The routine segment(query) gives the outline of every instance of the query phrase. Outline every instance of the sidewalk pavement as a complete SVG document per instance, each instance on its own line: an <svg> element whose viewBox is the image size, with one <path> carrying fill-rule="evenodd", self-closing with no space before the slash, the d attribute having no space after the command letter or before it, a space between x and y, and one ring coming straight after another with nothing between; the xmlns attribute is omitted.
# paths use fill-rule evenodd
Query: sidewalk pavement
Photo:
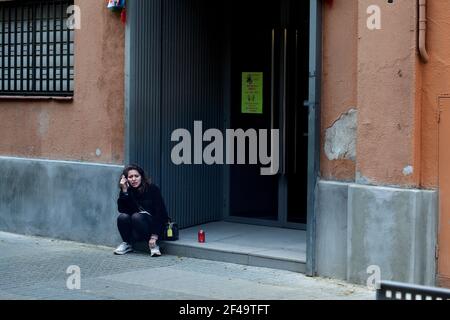
<svg viewBox="0 0 450 320"><path fill-rule="evenodd" d="M0 232L0 299L5 300L163 300L353 300L374 300L375 292L361 286L356 286L340 281L318 278L310 278L298 273L286 271L195 259L166 255L155 259L144 253L133 253L122 256L112 255L113 248L35 237L23 236ZM80 267L80 289L69 290L77 285L76 269L67 269L72 266Z"/></svg>

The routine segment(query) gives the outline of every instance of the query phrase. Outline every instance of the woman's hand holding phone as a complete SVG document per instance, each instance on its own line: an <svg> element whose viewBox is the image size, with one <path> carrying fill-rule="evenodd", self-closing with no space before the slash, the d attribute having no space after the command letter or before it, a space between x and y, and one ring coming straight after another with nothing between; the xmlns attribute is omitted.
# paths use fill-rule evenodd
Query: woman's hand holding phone
<svg viewBox="0 0 450 320"><path fill-rule="evenodd" d="M123 175L122 175L120 183L120 186L123 192L127 192L128 190L129 185L127 180L125 176Z"/></svg>

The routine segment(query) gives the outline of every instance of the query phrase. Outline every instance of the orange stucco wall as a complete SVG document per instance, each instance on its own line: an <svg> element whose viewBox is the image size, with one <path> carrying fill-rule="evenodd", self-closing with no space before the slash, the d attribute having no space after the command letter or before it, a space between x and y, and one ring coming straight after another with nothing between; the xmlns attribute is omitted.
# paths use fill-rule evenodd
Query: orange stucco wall
<svg viewBox="0 0 450 320"><path fill-rule="evenodd" d="M449 187L450 176L448 136L450 122L449 118L450 102L450 41L450 28L448 22L450 18L450 2L445 0L429 0L427 8L427 50L430 58L428 64L421 64L420 69L422 78L421 89L422 106L421 111L422 120L421 143L421 160L422 166L421 183L423 187L430 188L439 187L439 206L440 216L439 220L438 261L438 285L450 287L450 248L449 244L450 234L450 215L448 210L450 206Z"/></svg>
<svg viewBox="0 0 450 320"><path fill-rule="evenodd" d="M416 107L416 63L418 58L417 54L416 39L417 10L416 1L396 1L392 4L379 0L359 0L358 46L358 129L357 152L357 176L362 182L379 185L416 186L420 164L415 162ZM381 30L370 30L367 26L367 8L372 5L378 5L381 9ZM410 175L404 172L409 166L414 170Z"/></svg>
<svg viewBox="0 0 450 320"><path fill-rule="evenodd" d="M383 0L361 0L357 1L335 0L332 6L324 4L323 38L322 131L321 178L337 180L355 180L360 183L378 185L392 185L406 187L415 187L419 185L421 173L421 117L420 64L417 52L417 6L415 0L395 1L392 5ZM351 108L357 109L356 161L346 160L329 160L324 153L325 131L341 116ZM371 15L367 11L371 5L377 5L381 10L381 30L370 30L367 26L367 20Z"/></svg>
<svg viewBox="0 0 450 320"><path fill-rule="evenodd" d="M356 92L357 78L357 22L358 10L357 1L339 0L335 0L332 6L326 4L323 9L323 64L322 87L321 134L321 150L324 150L325 134L326 129L333 125L336 120L344 113L350 110L357 108L357 96ZM323 151L321 154L321 175L323 179L334 180L353 181L355 178L355 161L347 159L333 160L329 160Z"/></svg>
<svg viewBox="0 0 450 320"><path fill-rule="evenodd" d="M97 162L102 163L122 163L124 158L124 40L125 28L119 16L108 11L106 7L105 1L75 0L75 4L81 8L81 29L75 31L75 87L73 101L65 102L54 100L0 100L0 118L3 124L0 128L0 155L10 156Z"/></svg>
<svg viewBox="0 0 450 320"><path fill-rule="evenodd" d="M424 187L434 188L438 186L438 178L439 174L438 169L438 113L439 97L442 96L450 95L450 28L448 23L450 20L450 1L441 0L428 1L427 48L430 58L429 63L421 65L422 77L422 159L422 171L421 180Z"/></svg>

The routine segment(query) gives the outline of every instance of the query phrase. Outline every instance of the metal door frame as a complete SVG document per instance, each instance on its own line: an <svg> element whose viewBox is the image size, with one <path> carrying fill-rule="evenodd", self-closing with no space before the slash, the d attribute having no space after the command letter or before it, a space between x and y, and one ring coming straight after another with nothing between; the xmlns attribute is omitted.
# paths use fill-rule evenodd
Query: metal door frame
<svg viewBox="0 0 450 320"><path fill-rule="evenodd" d="M309 108L309 136L308 159L308 179L307 222L307 257L306 274L312 277L316 275L316 199L318 175L320 168L320 120L321 94L322 54L322 10L323 0L310 0L310 65L309 100L306 104Z"/></svg>

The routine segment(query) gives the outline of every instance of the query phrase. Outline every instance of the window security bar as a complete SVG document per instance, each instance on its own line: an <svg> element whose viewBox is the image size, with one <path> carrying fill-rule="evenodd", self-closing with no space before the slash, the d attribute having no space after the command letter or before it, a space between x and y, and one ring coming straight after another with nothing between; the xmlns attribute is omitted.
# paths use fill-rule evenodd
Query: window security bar
<svg viewBox="0 0 450 320"><path fill-rule="evenodd" d="M67 8L73 4L73 0L47 0L41 1L26 0L24 1L10 1L0 2L0 95L15 96L72 96L74 88L74 31L67 26L68 15Z"/></svg>

